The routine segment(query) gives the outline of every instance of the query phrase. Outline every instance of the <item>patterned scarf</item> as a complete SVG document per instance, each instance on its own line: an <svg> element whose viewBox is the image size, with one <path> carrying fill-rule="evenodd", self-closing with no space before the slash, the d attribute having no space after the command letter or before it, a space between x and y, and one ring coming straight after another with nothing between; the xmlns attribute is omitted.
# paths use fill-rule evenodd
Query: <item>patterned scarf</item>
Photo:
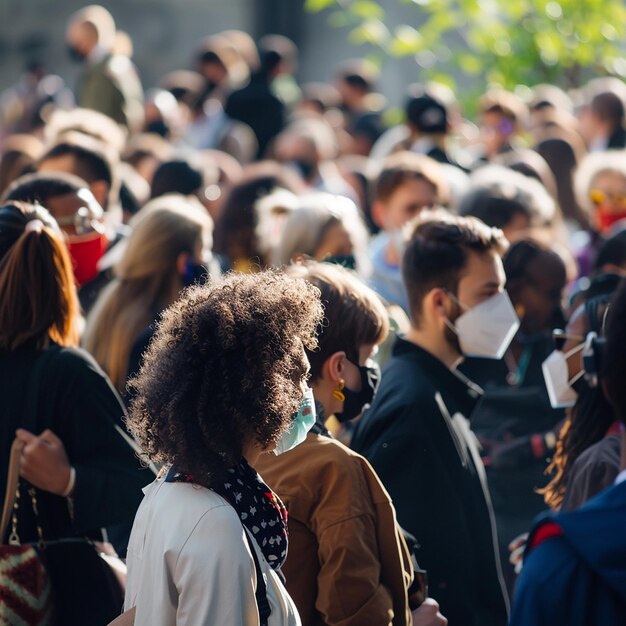
<svg viewBox="0 0 626 626"><path fill-rule="evenodd" d="M269 565L275 570L279 569L286 559L288 539L287 526L287 509L279 498L263 481L259 475L242 456L238 465L227 470L227 479L212 486L212 490L229 502L237 512L242 523L254 537ZM176 471L172 466L165 477L166 482L175 482L196 483L192 475Z"/></svg>

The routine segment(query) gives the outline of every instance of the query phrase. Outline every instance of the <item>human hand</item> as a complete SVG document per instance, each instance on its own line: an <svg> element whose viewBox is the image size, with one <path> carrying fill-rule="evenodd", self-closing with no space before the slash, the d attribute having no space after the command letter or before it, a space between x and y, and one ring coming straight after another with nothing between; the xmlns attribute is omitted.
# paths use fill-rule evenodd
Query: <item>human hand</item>
<svg viewBox="0 0 626 626"><path fill-rule="evenodd" d="M427 598L420 607L412 611L413 626L447 626L448 620L439 611L439 604L432 598Z"/></svg>
<svg viewBox="0 0 626 626"><path fill-rule="evenodd" d="M511 541L508 547L509 551L510 551L509 562L514 566L516 575L520 573L523 565L523 554L525 550L529 534L527 533L523 533Z"/></svg>
<svg viewBox="0 0 626 626"><path fill-rule="evenodd" d="M58 495L63 495L69 484L71 473L71 467L62 441L50 430L46 430L38 436L24 429L18 429L15 436L25 444L20 458L20 475L26 480L39 489Z"/></svg>

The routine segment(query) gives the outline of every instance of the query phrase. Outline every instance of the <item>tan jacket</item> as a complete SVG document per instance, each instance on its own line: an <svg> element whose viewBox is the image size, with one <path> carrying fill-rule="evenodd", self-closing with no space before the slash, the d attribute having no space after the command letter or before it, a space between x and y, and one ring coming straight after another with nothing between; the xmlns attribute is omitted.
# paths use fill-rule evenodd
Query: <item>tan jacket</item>
<svg viewBox="0 0 626 626"><path fill-rule="evenodd" d="M396 523L395 514L390 498L367 460L333 439L310 433L304 443L280 456L269 454L263 455L255 467L267 483L284 500L289 512L289 548L287 560L282 570L286 578L286 586L299 611L303 626L404 626L412 624L406 591L413 577L413 571L407 547Z"/></svg>

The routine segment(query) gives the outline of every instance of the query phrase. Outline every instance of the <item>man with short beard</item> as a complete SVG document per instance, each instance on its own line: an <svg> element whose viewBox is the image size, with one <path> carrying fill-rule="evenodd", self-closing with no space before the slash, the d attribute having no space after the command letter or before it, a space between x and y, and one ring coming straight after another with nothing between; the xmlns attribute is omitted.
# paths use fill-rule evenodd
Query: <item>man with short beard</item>
<svg viewBox="0 0 626 626"><path fill-rule="evenodd" d="M353 440L353 448L368 458L392 497L400 525L418 539L417 560L428 573L430 590L440 603L442 611L455 626L504 626L507 620L507 601L498 554L494 519L482 463L468 420L483 392L456 369L465 354L500 359L520 324L503 287L505 279L501 256L508 244L502 233L473 218L457 218L443 212L422 212L413 228L403 259L403 275L408 297L412 325L407 335L398 339L371 407L364 415Z"/></svg>

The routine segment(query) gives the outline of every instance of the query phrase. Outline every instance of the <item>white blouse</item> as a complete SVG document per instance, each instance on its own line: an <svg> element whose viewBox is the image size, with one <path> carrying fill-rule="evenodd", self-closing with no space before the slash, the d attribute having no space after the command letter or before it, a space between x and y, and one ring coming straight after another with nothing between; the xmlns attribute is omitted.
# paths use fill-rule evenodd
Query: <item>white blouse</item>
<svg viewBox="0 0 626 626"><path fill-rule="evenodd" d="M135 626L259 626L260 622L255 596L257 577L253 558L237 513L227 501L211 490L188 483L168 483L159 478L144 489L145 496L137 512L130 539L127 559L128 571L125 610L136 607ZM268 626L300 626L301 622L294 604L276 573L269 567L253 537L249 535L266 582L267 596L272 611Z"/></svg>

